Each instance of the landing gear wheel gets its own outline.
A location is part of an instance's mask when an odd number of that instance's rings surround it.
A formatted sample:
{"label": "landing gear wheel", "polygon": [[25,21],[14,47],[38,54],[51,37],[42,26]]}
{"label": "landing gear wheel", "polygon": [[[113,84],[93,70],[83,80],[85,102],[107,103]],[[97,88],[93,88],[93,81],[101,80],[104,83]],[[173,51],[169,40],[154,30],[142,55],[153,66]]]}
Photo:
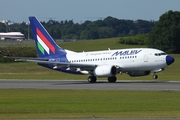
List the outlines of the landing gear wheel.
{"label": "landing gear wheel", "polygon": [[158,75],[153,75],[153,79],[157,79],[158,77]]}
{"label": "landing gear wheel", "polygon": [[112,76],[114,77],[108,77],[108,82],[111,83],[115,83],[117,79],[116,76]]}
{"label": "landing gear wheel", "polygon": [[88,78],[88,82],[91,83],[95,83],[97,79],[95,76],[89,76]]}

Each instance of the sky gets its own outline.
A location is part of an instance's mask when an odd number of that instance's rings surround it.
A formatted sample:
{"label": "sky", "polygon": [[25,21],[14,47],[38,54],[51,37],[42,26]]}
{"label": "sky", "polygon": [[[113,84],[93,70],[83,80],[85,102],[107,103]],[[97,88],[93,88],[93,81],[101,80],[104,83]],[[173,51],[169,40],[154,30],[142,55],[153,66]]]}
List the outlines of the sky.
{"label": "sky", "polygon": [[55,21],[73,20],[75,24],[76,23],[82,23],[86,21],[87,20],[94,21],[99,19],[103,19],[109,16],[114,17],[120,19],[136,20],[140,19],[147,20],[153,20],[158,21],[160,16],[166,12],[170,10],[176,11],[180,11],[180,0],[0,0],[0,21],[3,20],[10,20],[16,22],[28,22],[28,17],[31,16],[35,16],[41,21],[47,21],[50,19],[57,20]]}

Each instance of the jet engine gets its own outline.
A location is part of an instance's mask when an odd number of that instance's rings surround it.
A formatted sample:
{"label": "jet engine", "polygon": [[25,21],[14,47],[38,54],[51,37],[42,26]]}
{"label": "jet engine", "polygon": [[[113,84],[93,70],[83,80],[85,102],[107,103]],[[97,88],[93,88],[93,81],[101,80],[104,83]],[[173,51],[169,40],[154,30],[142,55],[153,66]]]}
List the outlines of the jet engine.
{"label": "jet engine", "polygon": [[94,72],[94,76],[99,77],[109,77],[117,75],[116,74],[116,67],[111,65],[101,65],[103,66],[99,66],[95,68]]}

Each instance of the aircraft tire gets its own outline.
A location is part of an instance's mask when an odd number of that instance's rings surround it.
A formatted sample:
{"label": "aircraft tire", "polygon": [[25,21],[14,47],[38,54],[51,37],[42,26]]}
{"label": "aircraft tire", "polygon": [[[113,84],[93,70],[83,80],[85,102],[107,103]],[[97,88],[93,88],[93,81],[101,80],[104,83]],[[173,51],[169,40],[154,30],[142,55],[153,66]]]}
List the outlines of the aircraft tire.
{"label": "aircraft tire", "polygon": [[116,76],[112,76],[114,77],[108,77],[108,82],[111,83],[115,83],[117,79]]}
{"label": "aircraft tire", "polygon": [[153,75],[153,78],[156,79],[158,78],[158,75]]}
{"label": "aircraft tire", "polygon": [[88,78],[88,82],[91,83],[95,83],[97,79],[95,76],[89,76]]}

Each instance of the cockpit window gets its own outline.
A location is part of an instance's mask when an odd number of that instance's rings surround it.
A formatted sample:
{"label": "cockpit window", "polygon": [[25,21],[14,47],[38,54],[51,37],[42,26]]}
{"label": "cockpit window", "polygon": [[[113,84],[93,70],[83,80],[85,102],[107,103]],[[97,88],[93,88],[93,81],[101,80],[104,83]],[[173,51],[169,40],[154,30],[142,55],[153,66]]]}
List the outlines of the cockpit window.
{"label": "cockpit window", "polygon": [[155,53],[155,57],[156,56],[166,55],[166,53]]}
{"label": "cockpit window", "polygon": [[166,53],[161,53],[161,55],[166,55]]}

